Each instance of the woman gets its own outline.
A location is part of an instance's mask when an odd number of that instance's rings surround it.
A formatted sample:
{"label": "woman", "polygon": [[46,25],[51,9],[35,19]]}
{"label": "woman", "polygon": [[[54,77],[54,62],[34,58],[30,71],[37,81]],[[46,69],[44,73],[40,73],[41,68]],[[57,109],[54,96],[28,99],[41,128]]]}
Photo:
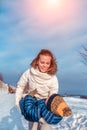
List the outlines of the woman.
{"label": "woman", "polygon": [[[37,89],[37,93],[35,93],[34,97],[38,100],[46,99],[47,102],[48,97],[53,94],[56,93],[58,93],[59,86],[57,77],[56,76],[57,68],[57,64],[55,59],[51,51],[46,49],[42,49],[32,62],[31,65],[30,69],[26,70],[21,77],[18,83],[17,82],[16,97],[16,106],[19,107],[19,103],[23,96],[23,92],[27,83],[28,83],[29,87],[29,92],[33,91],[33,90]],[[38,124],[40,124],[41,130],[47,130],[45,129],[49,130],[51,129],[51,125],[49,125],[42,117],[39,122],[33,122],[35,123],[31,122],[29,123],[31,128],[28,129],[31,130],[37,130]],[[60,120],[62,119],[61,117]],[[39,123],[40,122],[42,123]]]}

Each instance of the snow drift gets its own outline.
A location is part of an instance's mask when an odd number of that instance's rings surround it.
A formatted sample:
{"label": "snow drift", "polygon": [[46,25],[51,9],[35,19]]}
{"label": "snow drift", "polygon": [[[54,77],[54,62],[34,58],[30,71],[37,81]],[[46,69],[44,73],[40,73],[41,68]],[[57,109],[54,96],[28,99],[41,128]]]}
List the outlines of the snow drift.
{"label": "snow drift", "polygon": [[[7,94],[4,93],[0,94],[0,130],[29,130],[28,125],[28,121],[26,121],[19,111],[16,109],[15,104],[15,94]],[[53,130],[87,130],[87,99],[84,99],[72,97],[64,97],[65,100],[68,104],[72,110],[73,113],[72,116],[68,117],[64,117],[62,121],[57,125],[55,126],[56,125],[51,126],[53,127]]]}

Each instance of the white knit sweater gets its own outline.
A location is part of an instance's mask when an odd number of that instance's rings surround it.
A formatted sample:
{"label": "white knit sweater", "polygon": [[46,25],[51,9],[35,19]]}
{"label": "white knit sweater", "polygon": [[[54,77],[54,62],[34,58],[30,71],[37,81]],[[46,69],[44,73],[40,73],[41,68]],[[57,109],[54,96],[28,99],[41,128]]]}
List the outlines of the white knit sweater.
{"label": "white knit sweater", "polygon": [[46,73],[43,73],[41,72],[37,69],[32,68],[27,70],[22,74],[22,75],[20,79],[17,84],[16,95],[16,105],[19,105],[19,102],[23,95],[23,91],[25,86],[26,86],[27,83],[29,83],[29,92],[35,89],[37,89],[37,94],[34,96],[38,99],[48,98],[46,97],[50,96],[48,94],[58,93],[59,86],[57,77],[55,76],[57,75],[54,75],[52,76]]}

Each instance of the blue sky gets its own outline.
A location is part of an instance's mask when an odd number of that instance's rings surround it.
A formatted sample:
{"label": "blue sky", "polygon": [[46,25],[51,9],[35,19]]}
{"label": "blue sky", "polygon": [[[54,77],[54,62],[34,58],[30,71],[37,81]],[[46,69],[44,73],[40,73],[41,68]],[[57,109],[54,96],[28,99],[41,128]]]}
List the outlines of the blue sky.
{"label": "blue sky", "polygon": [[54,54],[58,63],[58,71],[57,75],[59,80],[60,88],[60,93],[67,93],[86,94],[87,90],[87,74],[85,74],[87,71],[87,66],[85,66],[82,62],[81,56],[79,55],[79,51],[83,51],[82,46],[83,45],[87,46],[87,0],[32,0],[1,0],[0,3],[0,64],[0,72],[3,76],[5,82],[13,85],[17,85],[16,84],[20,76],[29,66],[29,65],[40,49],[45,48],[50,49]]}

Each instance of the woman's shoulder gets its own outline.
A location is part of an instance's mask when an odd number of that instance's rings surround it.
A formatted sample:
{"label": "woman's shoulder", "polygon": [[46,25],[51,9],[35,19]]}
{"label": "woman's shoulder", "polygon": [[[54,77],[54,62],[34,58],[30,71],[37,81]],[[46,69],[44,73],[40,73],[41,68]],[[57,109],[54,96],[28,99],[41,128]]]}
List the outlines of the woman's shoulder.
{"label": "woman's shoulder", "polygon": [[55,75],[52,75],[52,78],[56,79],[57,77],[56,73]]}
{"label": "woman's shoulder", "polygon": [[53,75],[51,79],[53,81],[58,81],[58,77],[55,75]]}
{"label": "woman's shoulder", "polygon": [[23,74],[24,75],[29,75],[30,73],[30,69],[29,68],[25,70]]}

